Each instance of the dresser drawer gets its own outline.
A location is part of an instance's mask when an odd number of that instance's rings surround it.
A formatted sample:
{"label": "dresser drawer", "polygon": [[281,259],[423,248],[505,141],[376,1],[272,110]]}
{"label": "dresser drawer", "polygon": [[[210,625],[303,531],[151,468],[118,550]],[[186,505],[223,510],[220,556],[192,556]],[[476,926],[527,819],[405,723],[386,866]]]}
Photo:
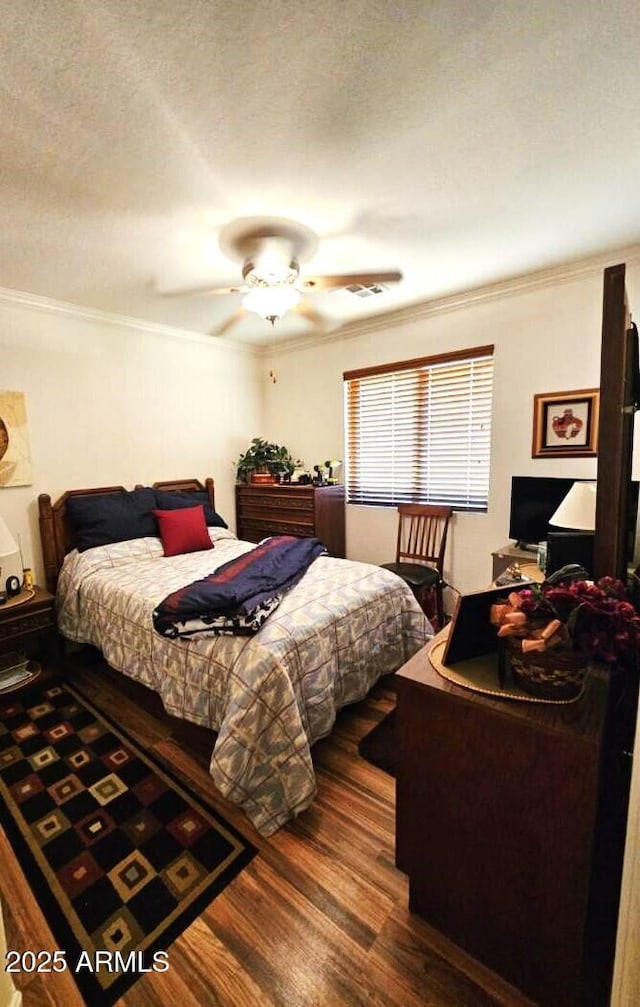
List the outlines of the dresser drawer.
{"label": "dresser drawer", "polygon": [[0,624],[0,639],[17,637],[25,634],[30,634],[41,630],[55,627],[55,618],[51,609],[27,613],[23,616],[19,615],[10,622]]}
{"label": "dresser drawer", "polygon": [[280,521],[300,523],[311,526],[314,524],[313,508],[309,508],[290,506],[274,506],[272,502],[267,502],[263,505],[256,501],[240,502],[238,513],[240,520],[244,523],[248,521]]}
{"label": "dresser drawer", "polygon": [[0,653],[4,654],[10,651],[17,651],[32,657],[32,648],[44,654],[50,649],[57,638],[56,626],[55,600],[53,595],[35,585],[30,596],[16,602],[10,602],[0,606]]}
{"label": "dresser drawer", "polygon": [[278,534],[292,535],[300,537],[314,536],[314,528],[312,524],[299,524],[292,521],[279,521],[273,520],[265,521],[255,520],[243,520],[239,527],[238,538],[253,541],[258,541],[271,535]]}
{"label": "dresser drawer", "polygon": [[312,515],[314,508],[314,499],[312,494],[263,492],[264,493],[247,491],[239,493],[239,505],[241,513],[258,513],[266,510],[279,512],[290,511],[297,513],[306,513]]}

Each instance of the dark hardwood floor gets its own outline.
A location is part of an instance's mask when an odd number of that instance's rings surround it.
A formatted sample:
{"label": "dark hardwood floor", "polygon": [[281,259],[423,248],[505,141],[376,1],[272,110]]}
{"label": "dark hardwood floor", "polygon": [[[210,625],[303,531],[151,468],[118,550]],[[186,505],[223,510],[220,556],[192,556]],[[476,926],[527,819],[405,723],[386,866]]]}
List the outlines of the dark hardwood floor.
{"label": "dark hardwood floor", "polygon": [[[207,770],[211,741],[209,732],[181,724],[164,714],[156,697],[81,651],[65,660],[65,675],[142,743],[166,761],[258,847],[258,855],[207,909],[168,949],[170,967],[166,973],[145,973],[117,1003],[118,1007],[208,1007],[213,1004],[233,1007],[359,1007],[364,1004],[385,1007],[522,1007],[529,1003],[502,980],[457,949],[407,909],[407,880],[394,866],[394,779],[365,762],[357,753],[358,742],[395,703],[389,681],[378,684],[366,700],[341,712],[332,735],[313,748],[319,795],[308,811],[268,840],[257,835],[242,814],[218,797]],[[8,949],[55,950],[54,941],[6,840],[0,832],[0,883]],[[24,974],[13,977],[22,992],[23,1007],[77,1007],[83,1003],[70,972],[55,974]]]}

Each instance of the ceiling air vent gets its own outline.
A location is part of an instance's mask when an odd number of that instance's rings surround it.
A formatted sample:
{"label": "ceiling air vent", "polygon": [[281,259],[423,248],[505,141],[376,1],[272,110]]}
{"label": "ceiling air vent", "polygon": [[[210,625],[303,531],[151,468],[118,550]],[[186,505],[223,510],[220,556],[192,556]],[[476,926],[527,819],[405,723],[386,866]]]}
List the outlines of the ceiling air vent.
{"label": "ceiling air vent", "polygon": [[384,293],[389,288],[385,285],[379,284],[362,285],[355,284],[344,287],[345,290],[359,297],[363,298],[378,294]]}

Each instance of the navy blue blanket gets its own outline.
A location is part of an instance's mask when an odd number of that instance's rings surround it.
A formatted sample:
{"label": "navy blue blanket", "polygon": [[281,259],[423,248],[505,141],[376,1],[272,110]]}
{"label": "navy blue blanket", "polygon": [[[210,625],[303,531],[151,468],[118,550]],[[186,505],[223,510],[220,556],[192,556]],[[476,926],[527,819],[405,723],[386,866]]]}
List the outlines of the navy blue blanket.
{"label": "navy blue blanket", "polygon": [[192,635],[197,632],[229,632],[248,633],[257,631],[266,616],[277,607],[283,594],[295,585],[315,559],[326,552],[325,546],[316,538],[304,538],[282,535],[269,538],[252,550],[224,564],[213,573],[168,595],[155,609],[153,615],[154,628],[162,635],[171,637]]}

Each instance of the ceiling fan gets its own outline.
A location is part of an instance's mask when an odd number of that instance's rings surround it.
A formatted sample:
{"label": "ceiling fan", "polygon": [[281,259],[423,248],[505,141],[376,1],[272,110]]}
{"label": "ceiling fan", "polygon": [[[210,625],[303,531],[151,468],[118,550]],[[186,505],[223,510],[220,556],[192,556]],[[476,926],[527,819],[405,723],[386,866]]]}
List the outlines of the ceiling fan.
{"label": "ceiling fan", "polygon": [[223,227],[219,236],[219,244],[224,256],[242,264],[242,284],[229,287],[206,286],[172,292],[169,296],[213,296],[240,293],[244,295],[242,303],[231,316],[210,334],[220,337],[252,311],[273,324],[290,310],[296,311],[320,329],[326,328],[325,320],[302,295],[306,293],[353,286],[370,286],[400,281],[403,275],[396,270],[327,275],[300,276],[300,264],[315,255],[319,242],[318,237],[310,228],[296,221],[277,217],[247,217],[236,219]]}

